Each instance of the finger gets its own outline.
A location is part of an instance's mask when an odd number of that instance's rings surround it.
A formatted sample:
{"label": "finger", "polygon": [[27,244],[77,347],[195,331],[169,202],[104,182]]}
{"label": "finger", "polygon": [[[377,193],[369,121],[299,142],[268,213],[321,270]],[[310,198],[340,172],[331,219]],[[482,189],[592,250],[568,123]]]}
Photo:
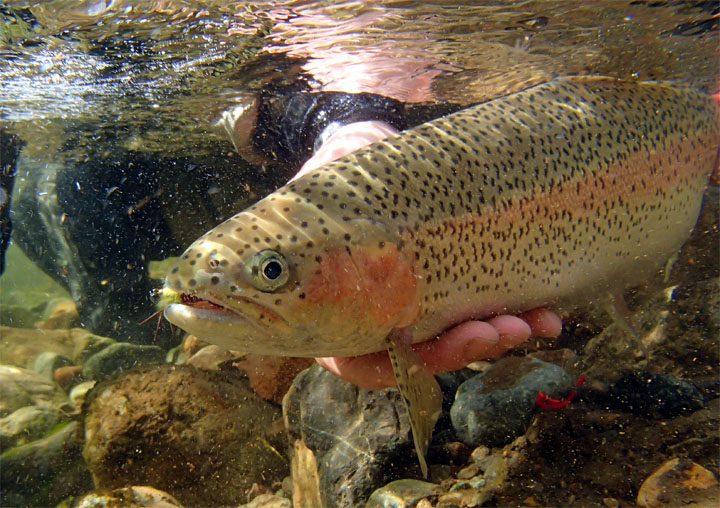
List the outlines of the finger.
{"label": "finger", "polygon": [[316,358],[316,361],[324,368],[344,380],[366,389],[380,389],[396,385],[395,379],[391,364],[386,350],[379,352],[353,357],[334,357]]}
{"label": "finger", "polygon": [[[413,346],[421,361],[434,373],[457,370],[474,361],[499,356],[532,336],[545,337],[556,337],[561,333],[562,323],[558,315],[548,309],[540,308],[526,312],[518,317],[506,315],[494,317],[487,322],[472,321],[461,324],[449,330],[436,339],[417,344]],[[387,353],[384,351],[356,357],[339,357],[317,358],[318,363],[337,376],[359,386],[369,389],[377,389],[395,385],[395,379]]]}
{"label": "finger", "polygon": [[492,350],[488,351],[489,357],[495,357],[500,356],[514,347],[530,338],[532,331],[530,326],[522,319],[516,316],[508,315],[502,315],[489,319],[488,323],[495,327],[500,337],[498,344]]}
{"label": "finger", "polygon": [[423,363],[434,373],[438,373],[456,370],[465,367],[468,363],[493,356],[493,352],[500,341],[500,337],[496,328],[487,322],[479,321],[467,321],[445,332],[436,339],[417,344],[413,348]]}
{"label": "finger", "polygon": [[557,314],[545,308],[537,308],[521,314],[519,317],[527,322],[531,329],[533,337],[553,338],[559,336],[562,331],[562,320]]}
{"label": "finger", "polygon": [[[485,322],[477,321],[470,321],[457,326],[446,332],[436,339],[413,345],[414,350],[421,361],[434,373],[457,370],[476,360],[493,356],[500,337],[495,327]],[[317,358],[316,361],[323,367],[340,378],[367,389],[385,388],[396,384],[388,354],[384,351],[356,357],[337,357]]]}

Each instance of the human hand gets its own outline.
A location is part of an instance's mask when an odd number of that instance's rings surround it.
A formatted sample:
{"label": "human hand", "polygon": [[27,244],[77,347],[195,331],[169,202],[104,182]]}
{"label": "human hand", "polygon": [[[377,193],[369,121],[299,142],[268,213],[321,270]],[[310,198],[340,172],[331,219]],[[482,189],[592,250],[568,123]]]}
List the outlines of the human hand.
{"label": "human hand", "polygon": [[[448,330],[435,339],[413,345],[414,351],[431,372],[435,374],[459,369],[474,361],[497,357],[531,337],[556,337],[561,333],[562,325],[560,318],[556,313],[544,308],[537,308],[517,316],[507,315],[497,316],[486,321],[468,321]],[[341,378],[366,389],[379,389],[395,385],[395,378],[387,352],[383,351],[355,357],[336,357],[316,358],[317,362],[326,369]]]}

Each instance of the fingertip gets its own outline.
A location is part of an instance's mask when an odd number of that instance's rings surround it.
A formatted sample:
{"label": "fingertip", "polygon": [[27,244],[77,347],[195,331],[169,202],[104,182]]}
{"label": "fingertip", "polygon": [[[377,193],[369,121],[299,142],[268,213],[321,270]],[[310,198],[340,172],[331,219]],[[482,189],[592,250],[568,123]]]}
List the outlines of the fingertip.
{"label": "fingertip", "polygon": [[562,320],[556,313],[545,308],[537,308],[522,314],[520,317],[528,323],[532,331],[532,336],[537,337],[550,338],[554,338],[560,335],[562,331]]}
{"label": "fingertip", "polygon": [[488,322],[496,328],[504,345],[510,348],[526,340],[530,337],[532,332],[531,327],[526,321],[516,316],[510,315],[501,315],[490,319]]}
{"label": "fingertip", "polygon": [[314,359],[318,364],[326,370],[339,377],[342,377],[340,371],[337,367],[337,362],[338,358],[332,357],[319,357]]}

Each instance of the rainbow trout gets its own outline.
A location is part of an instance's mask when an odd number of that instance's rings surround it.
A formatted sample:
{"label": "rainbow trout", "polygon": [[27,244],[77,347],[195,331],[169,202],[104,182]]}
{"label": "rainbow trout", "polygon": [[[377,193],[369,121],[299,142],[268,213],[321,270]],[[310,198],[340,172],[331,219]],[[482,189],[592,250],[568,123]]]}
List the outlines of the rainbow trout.
{"label": "rainbow trout", "polygon": [[658,271],[686,240],[698,217],[703,192],[716,160],[719,141],[717,106],[707,94],[669,83],[624,81],[599,77],[570,77],[559,79],[440,118],[372,144],[297,179],[203,235],[186,250],[166,277],[166,290],[183,301],[165,307],[167,320],[207,341],[231,349],[262,354],[313,357],[358,355],[387,349],[410,417],[415,445],[422,468],[426,474],[424,455],[440,408],[440,388],[407,344],[431,339],[452,325],[501,313],[517,313],[541,306],[581,306],[599,295],[642,282]]}

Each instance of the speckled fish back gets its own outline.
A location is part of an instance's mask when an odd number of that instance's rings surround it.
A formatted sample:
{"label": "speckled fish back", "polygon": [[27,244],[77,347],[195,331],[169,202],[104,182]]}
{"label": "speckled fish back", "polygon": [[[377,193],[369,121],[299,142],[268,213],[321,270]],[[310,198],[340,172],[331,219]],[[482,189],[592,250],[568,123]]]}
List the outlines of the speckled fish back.
{"label": "speckled fish back", "polygon": [[584,302],[601,291],[640,282],[665,263],[689,235],[699,212],[702,194],[718,152],[718,109],[709,96],[687,87],[652,82],[636,83],[606,78],[577,78],[560,79],[438,119],[379,143],[324,168],[317,176],[289,185],[296,195],[325,205],[323,212],[351,222],[353,218],[370,217],[396,228],[423,281],[423,315],[452,312],[451,323],[472,316],[518,311],[585,294]]}

